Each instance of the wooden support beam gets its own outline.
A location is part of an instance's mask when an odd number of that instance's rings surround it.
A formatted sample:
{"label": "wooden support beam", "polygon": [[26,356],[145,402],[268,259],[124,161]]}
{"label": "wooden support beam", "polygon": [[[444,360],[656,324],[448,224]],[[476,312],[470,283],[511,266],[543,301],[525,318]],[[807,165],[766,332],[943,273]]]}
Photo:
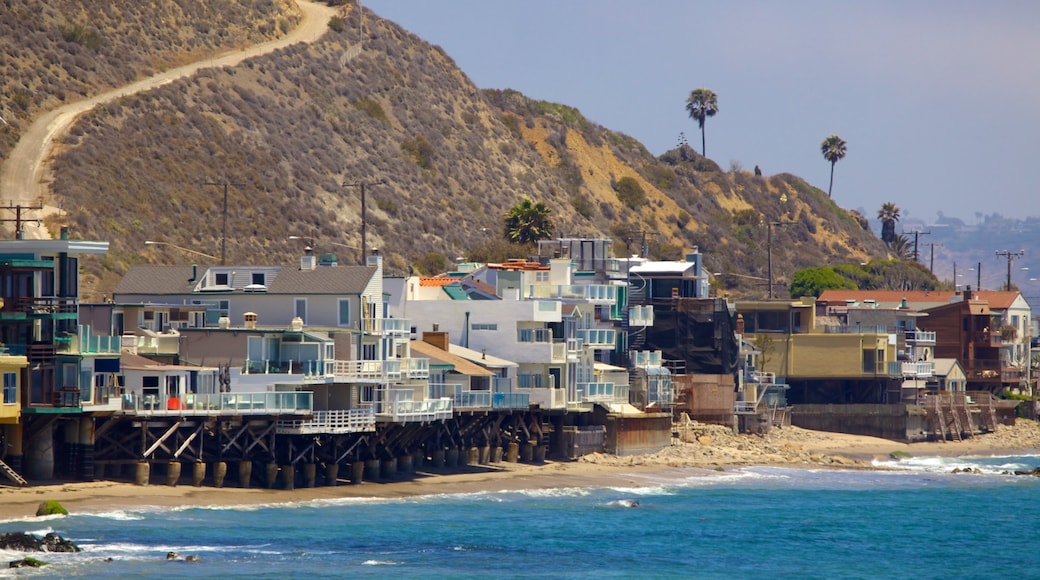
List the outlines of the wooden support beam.
{"label": "wooden support beam", "polygon": [[180,456],[181,454],[200,433],[203,427],[204,426],[200,424],[192,433],[191,435],[187,437],[183,443],[176,451],[172,456],[176,458]]}
{"label": "wooden support beam", "polygon": [[366,443],[368,438],[367,436],[360,436],[353,444],[346,448],[342,454],[336,459],[335,463],[339,464],[344,461],[349,454],[358,446]]}
{"label": "wooden support beam", "polygon": [[273,447],[273,445],[269,447],[263,443],[263,438],[269,433],[275,429],[277,422],[275,421],[271,421],[267,428],[262,431],[259,435],[255,436],[254,441],[245,448],[243,453],[246,454],[254,447],[259,444],[270,454]]}
{"label": "wooden support beam", "polygon": [[[168,451],[170,450],[164,446],[163,442],[175,432],[179,428],[183,421],[179,420],[172,424],[161,437],[157,439],[155,443],[142,453],[142,458],[146,458],[153,453],[158,448],[161,446]],[[146,434],[148,430],[147,426],[144,427]]]}
{"label": "wooden support beam", "polygon": [[[241,450],[242,449],[240,445],[236,445],[236,442],[239,436],[248,431],[249,426],[248,422],[244,422],[239,429],[231,438],[221,449],[220,454],[222,457],[228,450],[233,444]],[[243,455],[244,457],[244,450]]]}
{"label": "wooden support beam", "polygon": [[303,458],[303,457],[308,451],[312,451],[314,447],[314,443],[312,440],[308,445],[303,448],[295,457],[291,457],[291,451],[290,454],[290,464],[294,465]]}

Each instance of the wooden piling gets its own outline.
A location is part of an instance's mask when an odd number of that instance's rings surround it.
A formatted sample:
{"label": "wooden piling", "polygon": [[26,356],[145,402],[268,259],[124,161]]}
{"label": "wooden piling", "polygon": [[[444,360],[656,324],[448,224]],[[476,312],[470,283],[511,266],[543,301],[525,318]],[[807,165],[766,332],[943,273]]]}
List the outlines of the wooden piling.
{"label": "wooden piling", "polygon": [[338,486],[338,479],[339,465],[335,463],[331,463],[326,466],[326,475],[325,486]]}
{"label": "wooden piling", "polygon": [[226,479],[227,467],[227,462],[219,461],[213,463],[212,473],[213,471],[213,483],[215,488],[222,488]]}
{"label": "wooden piling", "polygon": [[150,464],[146,461],[141,461],[136,463],[135,470],[135,484],[141,486],[146,486],[149,484]]}
{"label": "wooden piling", "polygon": [[252,461],[248,460],[243,460],[238,462],[238,482],[240,487],[245,488],[250,488],[252,466]]}
{"label": "wooden piling", "polygon": [[192,485],[199,488],[205,478],[206,470],[206,465],[203,461],[198,461],[193,464],[192,481]]}
{"label": "wooden piling", "polygon": [[167,463],[166,482],[167,486],[176,486],[181,474],[181,463],[178,461],[171,461]]}
{"label": "wooden piling", "polygon": [[303,482],[305,488],[311,488],[315,487],[316,475],[316,465],[313,463],[308,463],[303,465]]}

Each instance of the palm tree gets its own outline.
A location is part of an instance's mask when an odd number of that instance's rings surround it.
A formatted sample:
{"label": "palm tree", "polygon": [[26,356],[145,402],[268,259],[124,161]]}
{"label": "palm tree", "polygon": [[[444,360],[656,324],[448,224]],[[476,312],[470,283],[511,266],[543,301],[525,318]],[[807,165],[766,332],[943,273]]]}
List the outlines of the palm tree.
{"label": "palm tree", "polygon": [[699,88],[692,91],[686,102],[686,108],[691,119],[697,120],[700,129],[702,133],[702,156],[706,156],[705,137],[705,122],[707,117],[714,116],[718,111],[717,96],[712,90],[705,88]]}
{"label": "palm tree", "polygon": [[888,242],[888,246],[893,255],[899,260],[905,261],[912,260],[914,252],[913,244],[909,237],[898,233],[889,244]]}
{"label": "palm tree", "polygon": [[896,238],[895,226],[900,218],[900,209],[892,202],[885,202],[878,212],[877,217],[882,223],[881,240],[887,244],[891,244]]}
{"label": "palm tree", "polygon": [[504,219],[504,235],[510,242],[518,244],[534,243],[538,240],[549,238],[553,235],[554,227],[549,217],[551,210],[541,202],[535,203],[525,197],[520,203],[510,209]]}
{"label": "palm tree", "polygon": [[830,184],[828,190],[828,197],[830,198],[833,184],[834,166],[838,161],[845,157],[847,145],[845,141],[836,135],[831,135],[821,143],[821,151],[825,159],[831,163]]}

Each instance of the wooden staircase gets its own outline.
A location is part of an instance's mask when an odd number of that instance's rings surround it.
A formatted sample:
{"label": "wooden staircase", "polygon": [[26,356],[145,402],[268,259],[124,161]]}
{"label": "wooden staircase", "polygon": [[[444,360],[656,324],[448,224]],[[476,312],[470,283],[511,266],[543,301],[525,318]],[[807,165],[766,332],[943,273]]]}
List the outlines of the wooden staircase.
{"label": "wooden staircase", "polygon": [[22,487],[28,486],[28,482],[9,466],[0,459],[0,472],[11,481]]}

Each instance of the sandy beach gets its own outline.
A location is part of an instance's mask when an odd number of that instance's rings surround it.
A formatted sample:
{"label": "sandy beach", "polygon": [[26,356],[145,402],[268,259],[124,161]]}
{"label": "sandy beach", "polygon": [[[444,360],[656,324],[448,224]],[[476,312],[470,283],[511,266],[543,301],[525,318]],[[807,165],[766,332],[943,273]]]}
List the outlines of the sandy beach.
{"label": "sandy beach", "polygon": [[983,456],[1040,453],[1040,423],[1020,419],[1014,427],[999,426],[998,431],[957,442],[900,443],[878,438],[806,430],[795,427],[776,429],[766,435],[737,435],[720,426],[691,423],[669,447],[653,454],[621,457],[595,453],[569,462],[548,461],[539,465],[506,463],[461,467],[448,472],[424,469],[394,481],[284,490],[153,485],[139,486],[124,482],[104,481],[31,486],[26,488],[0,487],[0,521],[33,516],[42,500],[58,500],[71,512],[107,512],[130,508],[200,506],[232,506],[274,504],[346,498],[390,498],[436,494],[552,488],[605,486],[634,487],[653,484],[655,476],[678,468],[704,470],[705,477],[738,466],[761,465],[814,468],[873,469],[873,459],[885,459],[898,452],[916,456]]}

